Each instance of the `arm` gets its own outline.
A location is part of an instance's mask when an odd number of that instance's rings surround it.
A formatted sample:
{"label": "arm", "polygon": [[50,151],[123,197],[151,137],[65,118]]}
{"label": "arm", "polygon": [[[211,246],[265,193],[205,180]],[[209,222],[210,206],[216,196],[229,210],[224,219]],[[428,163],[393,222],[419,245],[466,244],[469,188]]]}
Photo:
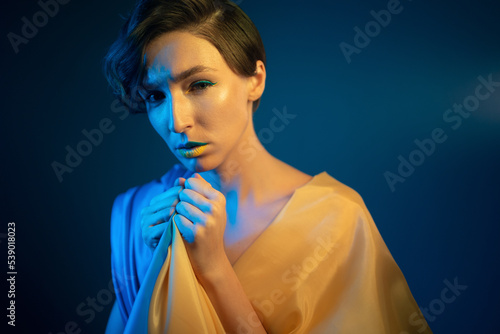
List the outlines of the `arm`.
{"label": "arm", "polygon": [[109,316],[105,334],[122,334],[124,331],[124,324],[119,310],[118,303],[119,302],[115,301]]}
{"label": "arm", "polygon": [[243,331],[257,334],[266,332],[261,322],[248,298],[245,293],[229,261],[226,257],[221,269],[205,274],[200,280],[217,313],[226,333],[242,333]]}
{"label": "arm", "polygon": [[179,182],[185,186],[179,194],[179,202],[176,206],[176,213],[173,218],[183,238],[191,264],[196,275],[212,304],[226,333],[240,333],[244,332],[257,333],[267,333],[246,295],[225,253],[223,237],[226,223],[226,204],[224,195],[216,190],[197,173],[193,177]]}

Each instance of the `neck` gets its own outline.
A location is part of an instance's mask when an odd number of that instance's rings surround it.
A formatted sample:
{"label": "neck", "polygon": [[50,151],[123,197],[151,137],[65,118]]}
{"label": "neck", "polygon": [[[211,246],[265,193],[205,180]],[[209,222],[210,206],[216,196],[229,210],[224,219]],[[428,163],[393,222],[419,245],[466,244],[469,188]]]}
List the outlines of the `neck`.
{"label": "neck", "polygon": [[226,200],[233,202],[236,201],[240,203],[246,202],[256,203],[265,201],[266,188],[270,186],[276,170],[282,162],[272,156],[263,146],[258,139],[253,127],[253,123],[250,121],[246,131],[235,148],[225,161],[215,169],[207,172],[200,173],[213,187],[225,195]]}

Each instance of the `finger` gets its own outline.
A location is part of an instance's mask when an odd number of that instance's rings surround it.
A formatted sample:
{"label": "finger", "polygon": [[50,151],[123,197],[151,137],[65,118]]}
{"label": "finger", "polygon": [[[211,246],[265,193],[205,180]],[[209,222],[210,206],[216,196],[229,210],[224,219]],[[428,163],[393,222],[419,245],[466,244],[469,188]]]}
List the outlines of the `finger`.
{"label": "finger", "polygon": [[159,202],[151,206],[142,209],[141,212],[141,216],[142,218],[153,215],[156,213],[161,212],[165,210],[169,210],[174,207],[178,204],[179,200],[180,199],[176,198],[175,199],[167,201],[167,200],[163,202]]}
{"label": "finger", "polygon": [[183,238],[186,242],[190,243],[194,242],[195,238],[195,225],[185,217],[181,214],[176,214],[173,219]]}
{"label": "finger", "polygon": [[142,209],[140,214],[143,216],[148,215],[167,208],[175,206],[178,202],[178,193],[184,188],[178,187],[175,189],[171,188],[165,192],[160,194],[156,196],[151,200],[150,205]]}
{"label": "finger", "polygon": [[177,213],[182,215],[188,219],[194,224],[199,223],[205,224],[206,220],[206,215],[199,209],[191,204],[190,203],[181,201],[177,205],[175,209]]}
{"label": "finger", "polygon": [[[144,241],[147,246],[151,248],[155,248],[158,244],[161,237],[164,233],[166,233],[170,234],[171,232],[168,224],[164,224],[166,225],[161,225],[150,227],[145,230],[143,230],[142,236]],[[166,235],[167,239],[170,236]]]}
{"label": "finger", "polygon": [[164,200],[173,196],[175,196],[184,188],[180,186],[174,186],[163,192],[157,195],[151,199],[150,204],[151,205]]}
{"label": "finger", "polygon": [[196,172],[193,177],[187,179],[184,185],[185,189],[190,189],[194,190],[198,192],[207,198],[213,200],[218,199],[222,194],[211,186],[211,184],[204,179]]}
{"label": "finger", "polygon": [[[159,202],[151,206],[142,209],[141,212],[141,219],[160,213],[166,210],[166,211],[170,211],[170,209],[175,207],[178,203],[180,199],[176,198],[175,199],[168,201],[163,202]],[[170,216],[166,216],[168,220]]]}
{"label": "finger", "polygon": [[171,188],[170,188],[164,192],[161,193],[152,198],[150,202],[150,206],[158,202],[164,201],[172,198],[177,196],[179,192],[184,188],[180,186],[175,186]]}
{"label": "finger", "polygon": [[184,184],[186,179],[182,177],[177,178],[179,179],[179,185],[183,187],[184,187]]}
{"label": "finger", "polygon": [[175,207],[170,207],[170,208],[162,210],[159,211],[151,214],[145,215],[142,217],[141,222],[141,226],[142,228],[147,227],[154,226],[168,221],[170,218],[175,212]]}
{"label": "finger", "polygon": [[189,189],[183,189],[179,194],[179,201],[183,201],[189,203],[193,205],[203,212],[206,213],[211,213],[212,211],[213,204],[205,197],[199,193],[193,190]]}

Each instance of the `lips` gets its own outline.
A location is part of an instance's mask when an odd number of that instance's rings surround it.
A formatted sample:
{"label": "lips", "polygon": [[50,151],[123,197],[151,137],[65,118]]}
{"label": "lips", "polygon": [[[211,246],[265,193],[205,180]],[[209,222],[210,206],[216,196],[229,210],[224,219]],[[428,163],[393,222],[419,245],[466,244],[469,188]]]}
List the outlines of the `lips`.
{"label": "lips", "polygon": [[184,144],[180,144],[175,148],[178,149],[190,149],[194,147],[207,145],[207,143],[199,142],[190,141]]}
{"label": "lips", "polygon": [[205,151],[207,143],[195,142],[187,142],[186,144],[182,144],[178,146],[177,150],[182,157],[186,158],[195,158],[199,156]]}

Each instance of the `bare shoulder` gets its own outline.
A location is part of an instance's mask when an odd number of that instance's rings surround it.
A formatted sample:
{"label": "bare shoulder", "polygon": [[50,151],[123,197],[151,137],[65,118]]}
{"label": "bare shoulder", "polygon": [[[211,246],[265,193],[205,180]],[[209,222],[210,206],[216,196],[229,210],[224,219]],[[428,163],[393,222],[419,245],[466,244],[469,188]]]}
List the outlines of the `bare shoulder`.
{"label": "bare shoulder", "polygon": [[276,180],[278,183],[280,188],[288,192],[293,193],[294,190],[301,187],[306,184],[312,180],[313,176],[312,176],[301,171],[294,167],[283,162],[281,162],[279,168],[276,173]]}

